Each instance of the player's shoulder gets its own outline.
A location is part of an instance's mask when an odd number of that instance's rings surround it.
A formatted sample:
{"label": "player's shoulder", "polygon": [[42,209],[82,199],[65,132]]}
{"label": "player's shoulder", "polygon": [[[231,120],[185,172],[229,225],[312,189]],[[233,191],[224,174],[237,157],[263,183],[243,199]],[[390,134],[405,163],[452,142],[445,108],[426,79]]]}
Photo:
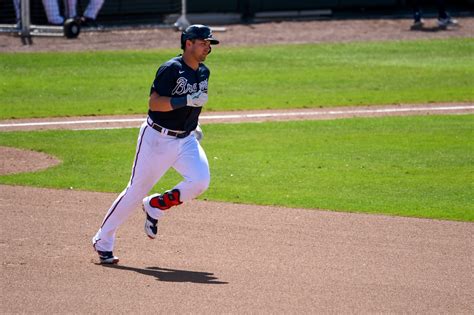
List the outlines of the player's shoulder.
{"label": "player's shoulder", "polygon": [[176,73],[181,70],[183,66],[182,63],[180,56],[172,58],[171,59],[163,63],[159,68],[157,72],[157,76],[160,75],[164,75],[165,73],[169,74]]}
{"label": "player's shoulder", "polygon": [[183,60],[181,55],[174,57],[164,63],[169,66],[177,67],[181,68],[183,65]]}
{"label": "player's shoulder", "polygon": [[201,72],[209,74],[210,72],[210,70],[205,64],[201,63],[199,65],[199,71],[201,71]]}
{"label": "player's shoulder", "polygon": [[180,69],[183,67],[182,60],[183,59],[179,56],[172,58],[161,65],[161,68],[165,68]]}

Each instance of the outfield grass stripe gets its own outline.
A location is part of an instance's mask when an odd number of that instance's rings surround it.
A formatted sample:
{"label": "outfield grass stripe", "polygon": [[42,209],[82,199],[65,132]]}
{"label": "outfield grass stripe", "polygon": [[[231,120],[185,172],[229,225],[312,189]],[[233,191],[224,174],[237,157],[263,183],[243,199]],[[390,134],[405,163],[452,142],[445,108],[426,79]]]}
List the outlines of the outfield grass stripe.
{"label": "outfield grass stripe", "polygon": [[[318,111],[321,107],[354,106],[378,104],[388,105],[396,104],[466,103],[474,101],[473,79],[474,75],[473,38],[451,38],[453,39],[360,43],[281,45],[259,47],[223,47],[205,63],[212,69],[212,86],[210,90],[210,100],[206,107],[209,112],[216,113],[225,111],[312,108]],[[40,117],[95,117],[108,115],[141,115],[146,107],[150,84],[159,65],[176,54],[171,50],[151,50],[146,51],[6,54],[0,54],[0,120]]]}
{"label": "outfield grass stripe", "polygon": [[[438,107],[426,106],[422,107],[396,108],[370,109],[356,109],[352,110],[348,109],[325,111],[284,112],[275,112],[248,114],[204,114],[199,119],[204,120],[234,119],[236,120],[248,118],[277,118],[299,116],[305,115],[312,116],[354,114],[354,115],[375,114],[381,114],[400,113],[411,112],[434,111],[459,110],[474,110],[474,105],[457,105],[455,106],[444,106]],[[35,127],[60,125],[95,124],[116,123],[139,122],[143,122],[144,118],[124,118],[122,119],[104,119],[84,120],[62,121],[54,121],[34,122],[18,123],[0,124],[0,128],[23,127]],[[94,129],[104,129],[117,128],[115,127],[91,128]]]}

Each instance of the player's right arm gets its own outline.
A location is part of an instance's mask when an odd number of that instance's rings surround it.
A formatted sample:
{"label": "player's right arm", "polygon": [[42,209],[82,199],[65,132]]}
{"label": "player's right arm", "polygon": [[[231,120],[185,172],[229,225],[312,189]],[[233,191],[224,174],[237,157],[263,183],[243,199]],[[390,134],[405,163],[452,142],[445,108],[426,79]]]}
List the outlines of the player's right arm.
{"label": "player's right arm", "polygon": [[149,108],[151,111],[166,112],[172,111],[174,109],[171,103],[171,94],[176,82],[179,69],[177,63],[170,61],[162,65],[161,65],[157,71],[155,78],[151,86],[150,91],[148,103]]}
{"label": "player's right arm", "polygon": [[164,96],[160,96],[156,91],[153,91],[150,96],[148,101],[149,109],[152,111],[168,112],[173,110],[173,108],[171,105],[171,97]]}

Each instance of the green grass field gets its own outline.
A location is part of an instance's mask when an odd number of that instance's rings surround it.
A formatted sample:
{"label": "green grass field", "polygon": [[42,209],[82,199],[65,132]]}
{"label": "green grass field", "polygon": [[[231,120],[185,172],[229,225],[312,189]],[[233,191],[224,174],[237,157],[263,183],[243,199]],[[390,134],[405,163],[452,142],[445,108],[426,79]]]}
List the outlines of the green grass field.
{"label": "green grass field", "polygon": [[[250,124],[221,124],[204,126],[205,136],[203,143],[209,159],[212,172],[212,184],[202,198],[235,202],[337,210],[456,220],[474,221],[473,192],[473,140],[474,115],[457,116],[425,116],[347,119],[331,121],[309,121]],[[129,179],[138,129],[122,129],[120,130],[16,132],[1,133],[0,145],[27,148],[52,154],[64,162],[59,166],[35,173],[0,176],[0,183],[114,192],[122,191]],[[181,177],[170,171],[156,187],[157,192],[171,188]]]}
{"label": "green grass field", "polygon": [[[328,121],[281,122],[254,124],[206,125],[204,145],[212,168],[212,187],[201,197],[212,200],[373,213],[456,220],[474,221],[473,193],[473,115],[451,116],[365,118]],[[420,41],[302,45],[235,48],[217,47],[206,63],[211,67],[210,101],[206,106],[206,111],[250,109],[318,107],[404,103],[453,102],[474,102],[474,38]],[[178,52],[174,50],[151,51],[0,54],[0,119],[12,118],[145,113],[147,109],[147,95],[157,67]],[[120,192],[128,182],[136,143],[137,129],[120,130],[0,132],[0,145],[32,149],[54,155],[63,161],[59,166],[35,173],[0,176],[0,183],[114,192]],[[180,180],[179,175],[170,171],[155,188],[158,192],[167,189]]]}
{"label": "green grass field", "polygon": [[[315,44],[261,47],[229,48],[216,47],[206,62],[212,70],[210,85],[210,100],[206,107],[206,111],[249,109],[286,108],[383,104],[470,101],[474,101],[474,39],[425,40],[421,41],[335,44]],[[144,113],[147,109],[148,92],[158,66],[179,52],[175,50],[153,51],[90,52],[66,53],[30,53],[0,54],[0,119],[34,117]]]}

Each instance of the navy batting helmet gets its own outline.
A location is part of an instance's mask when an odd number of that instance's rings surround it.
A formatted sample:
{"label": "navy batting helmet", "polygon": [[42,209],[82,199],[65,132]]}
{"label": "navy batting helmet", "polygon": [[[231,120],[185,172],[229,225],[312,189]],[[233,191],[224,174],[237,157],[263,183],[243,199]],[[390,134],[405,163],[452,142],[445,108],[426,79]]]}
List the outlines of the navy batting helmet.
{"label": "navy batting helmet", "polygon": [[211,28],[207,26],[199,24],[195,24],[188,27],[182,32],[181,37],[181,49],[184,49],[186,40],[198,39],[210,41],[211,44],[216,45],[214,44],[219,44],[219,41],[215,38],[213,36]]}

